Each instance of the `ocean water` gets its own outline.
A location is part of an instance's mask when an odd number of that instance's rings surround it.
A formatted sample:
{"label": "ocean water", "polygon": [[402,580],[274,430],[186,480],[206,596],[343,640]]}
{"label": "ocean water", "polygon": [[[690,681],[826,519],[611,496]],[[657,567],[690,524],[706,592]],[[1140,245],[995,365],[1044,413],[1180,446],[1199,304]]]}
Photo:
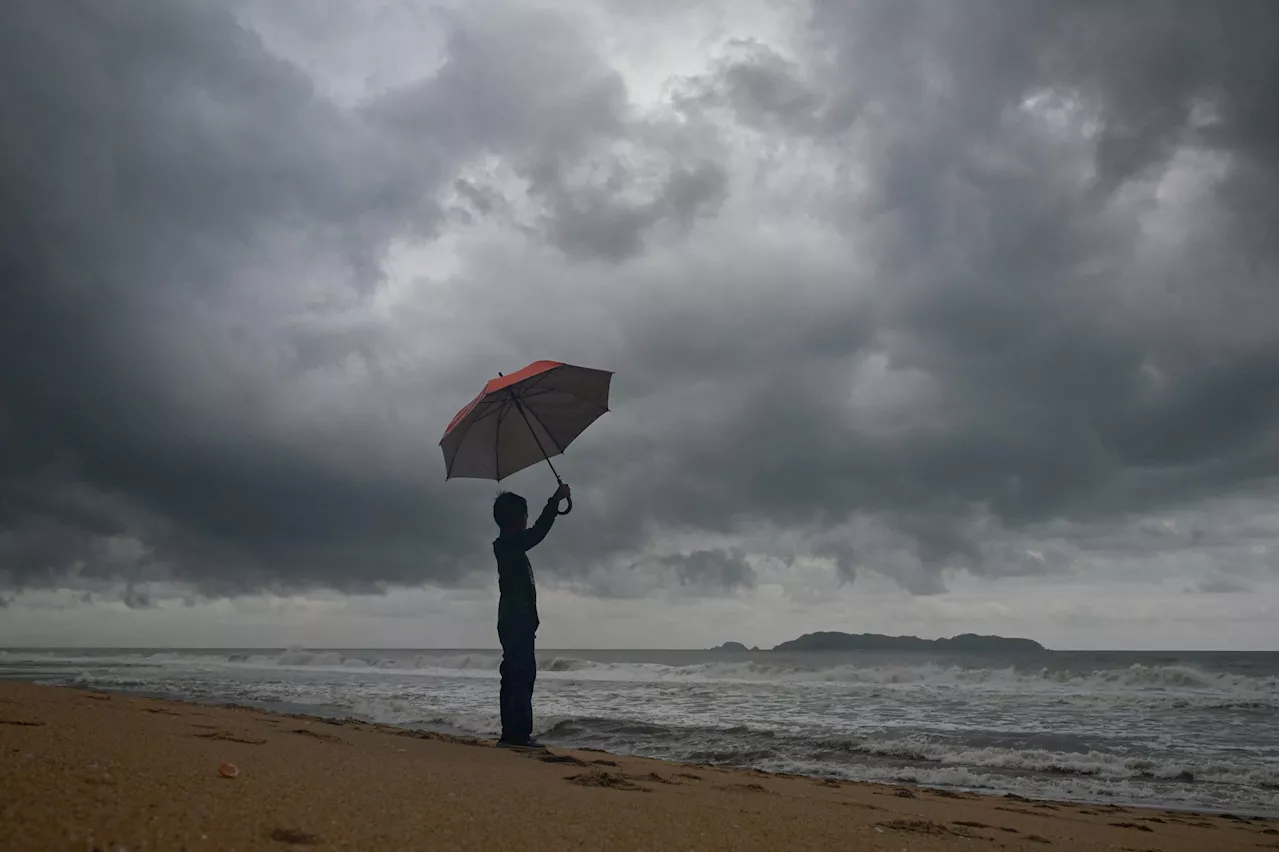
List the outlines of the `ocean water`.
{"label": "ocean water", "polygon": [[[1277,653],[1050,652],[1017,657],[880,652],[751,653],[540,650],[535,706],[537,734],[550,745],[595,747],[621,753],[850,779],[863,779],[1041,798],[1271,815],[1277,811]],[[281,650],[0,650],[0,677],[374,721],[416,728],[492,736],[497,734],[497,651]]]}

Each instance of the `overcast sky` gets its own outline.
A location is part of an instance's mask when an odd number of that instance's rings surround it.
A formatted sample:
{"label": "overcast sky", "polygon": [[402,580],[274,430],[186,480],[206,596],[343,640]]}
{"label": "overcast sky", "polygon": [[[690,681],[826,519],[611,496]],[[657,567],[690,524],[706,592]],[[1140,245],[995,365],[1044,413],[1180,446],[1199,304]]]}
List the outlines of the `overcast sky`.
{"label": "overcast sky", "polygon": [[[624,3],[620,0],[462,3],[145,0],[64,2],[0,5],[0,644],[496,647],[491,482],[446,481],[438,440],[450,417],[491,377],[545,357],[615,371],[611,409],[559,461],[577,504],[534,555],[546,647],[700,647],[731,639],[766,646],[812,630],[1027,635],[1055,648],[1277,647],[1277,105],[1275,3],[841,0]],[[503,482],[538,505],[555,485],[544,465]]]}

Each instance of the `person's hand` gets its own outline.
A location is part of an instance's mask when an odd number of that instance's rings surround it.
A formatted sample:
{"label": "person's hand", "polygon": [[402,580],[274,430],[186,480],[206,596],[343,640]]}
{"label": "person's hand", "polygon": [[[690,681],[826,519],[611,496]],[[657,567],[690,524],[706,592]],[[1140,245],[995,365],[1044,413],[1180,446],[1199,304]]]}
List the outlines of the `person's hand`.
{"label": "person's hand", "polygon": [[561,483],[552,497],[552,501],[558,504],[560,502],[571,497],[571,493],[570,486],[566,483]]}

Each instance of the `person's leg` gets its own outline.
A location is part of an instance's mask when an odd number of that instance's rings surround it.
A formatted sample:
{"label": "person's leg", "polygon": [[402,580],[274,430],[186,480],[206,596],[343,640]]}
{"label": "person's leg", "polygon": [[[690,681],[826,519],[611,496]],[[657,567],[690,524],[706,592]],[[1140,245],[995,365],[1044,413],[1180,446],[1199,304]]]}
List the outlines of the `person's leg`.
{"label": "person's leg", "polygon": [[500,623],[498,628],[503,654],[501,666],[500,706],[502,719],[501,743],[523,744],[532,737],[532,693],[536,672],[536,661],[534,643],[536,628],[532,620],[521,616],[512,616]]}
{"label": "person's leg", "polygon": [[533,728],[533,715],[532,700],[537,671],[535,646],[536,632],[536,627],[531,623],[525,626],[525,633],[524,637],[526,653],[524,660],[525,666],[522,672],[523,678],[518,711],[520,715],[521,722],[520,727],[522,731],[526,732],[526,737],[531,739]]}
{"label": "person's leg", "polygon": [[518,651],[518,642],[509,624],[498,624],[499,637],[503,652],[502,661],[500,665],[500,694],[501,742],[517,742],[517,731],[520,726],[515,701],[516,690],[515,682],[518,669],[515,662]]}
{"label": "person's leg", "polygon": [[520,742],[528,741],[532,734],[532,694],[536,673],[536,662],[534,642],[534,627],[529,619],[521,618],[511,624],[510,636],[512,669],[511,708],[513,737]]}

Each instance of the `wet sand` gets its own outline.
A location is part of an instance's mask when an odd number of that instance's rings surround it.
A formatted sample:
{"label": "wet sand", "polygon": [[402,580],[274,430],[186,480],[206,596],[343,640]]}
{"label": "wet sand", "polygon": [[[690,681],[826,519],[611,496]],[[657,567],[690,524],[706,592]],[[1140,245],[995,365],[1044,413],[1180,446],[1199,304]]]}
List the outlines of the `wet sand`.
{"label": "wet sand", "polygon": [[491,742],[408,731],[386,726],[16,683],[0,683],[0,849],[9,850],[486,850],[893,850],[1096,850],[1188,852],[1277,849],[1277,820],[1045,802],[718,769],[572,750],[530,755],[493,748]]}

